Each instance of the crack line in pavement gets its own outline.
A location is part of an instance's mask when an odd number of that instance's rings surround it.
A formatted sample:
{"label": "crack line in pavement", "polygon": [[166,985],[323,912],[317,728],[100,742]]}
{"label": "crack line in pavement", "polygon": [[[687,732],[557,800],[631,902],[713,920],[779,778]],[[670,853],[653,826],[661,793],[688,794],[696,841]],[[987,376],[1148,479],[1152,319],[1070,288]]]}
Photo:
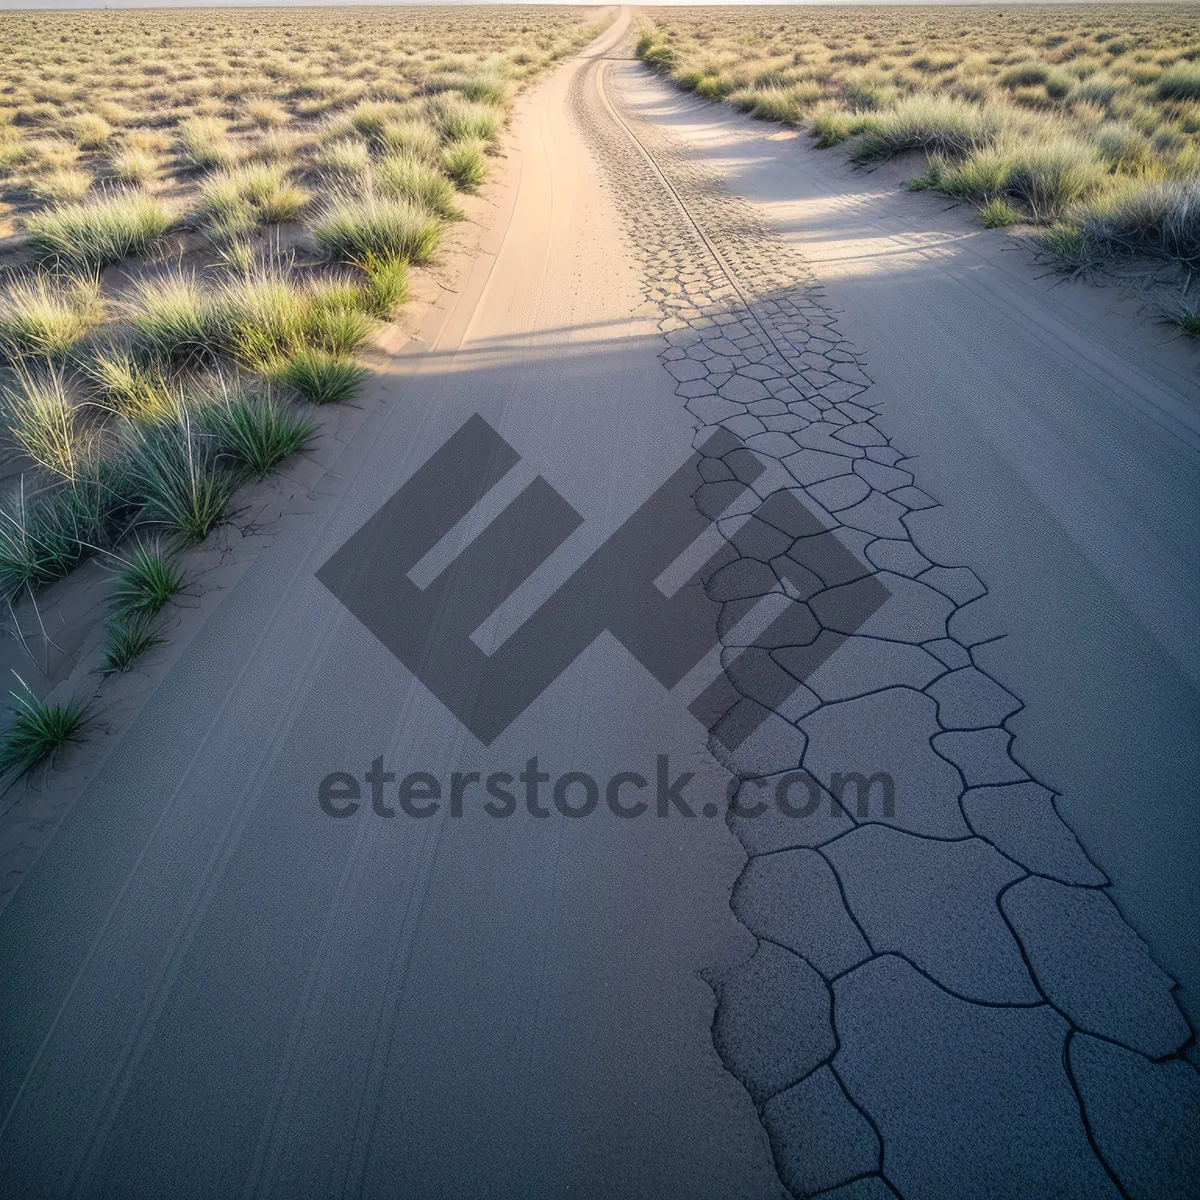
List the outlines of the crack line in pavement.
{"label": "crack line in pavement", "polygon": [[[660,358],[699,427],[697,449],[722,428],[737,436],[741,449],[701,460],[696,506],[707,512],[740,481],[759,499],[729,536],[739,556],[706,582],[718,604],[727,710],[710,731],[753,705],[763,723],[732,752],[711,736],[709,749],[742,781],[738,800],[800,768],[818,781],[822,810],[805,829],[781,819],[726,820],[749,856],[729,903],[758,942],[754,955],[715,983],[714,1045],[759,1109],[781,1178],[792,1194],[940,1196],[1186,1197],[1199,1168],[1192,1129],[1200,1112],[1200,1076],[1180,1055],[1195,1037],[1172,997],[1173,984],[1103,890],[1109,884],[1056,809],[1055,797],[1015,760],[1006,723],[1022,704],[975,661],[974,648],[996,639],[979,605],[988,590],[969,568],[940,565],[920,552],[908,523],[912,513],[935,506],[881,431],[860,354],[842,338],[807,263],[759,215],[650,122],[621,112],[605,86],[610,68],[599,63],[573,80],[570,103],[622,215],[665,346]],[[836,770],[885,771],[896,783],[896,813],[835,801]],[[733,641],[751,605],[777,603],[774,643]],[[800,536],[771,504],[781,491],[803,498],[825,532]],[[861,626],[847,621],[844,611],[870,580],[885,584],[890,598]],[[746,480],[743,455],[753,456],[760,478]]]}

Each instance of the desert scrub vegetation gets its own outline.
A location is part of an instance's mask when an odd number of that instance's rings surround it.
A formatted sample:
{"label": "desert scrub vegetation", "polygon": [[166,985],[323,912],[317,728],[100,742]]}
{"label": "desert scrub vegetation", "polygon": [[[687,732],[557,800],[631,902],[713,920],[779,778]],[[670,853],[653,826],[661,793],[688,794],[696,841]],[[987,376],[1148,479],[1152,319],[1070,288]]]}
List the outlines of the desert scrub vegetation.
{"label": "desert scrub vegetation", "polygon": [[[20,213],[42,200],[82,200],[92,179],[155,187],[170,198],[191,199],[203,172],[235,172],[251,160],[281,164],[290,177],[274,187],[304,189],[322,167],[343,173],[363,169],[363,145],[382,155],[409,154],[440,168],[441,147],[462,141],[496,143],[510,99],[527,81],[596,34],[600,9],[516,5],[502,6],[205,11],[19,12],[5,16],[5,54],[0,63],[0,189]],[[244,226],[253,218],[228,177],[210,187],[206,210],[233,208]],[[290,220],[296,203],[284,203],[281,219]]]}
{"label": "desert scrub vegetation", "polygon": [[[910,182],[910,189],[934,188],[975,205],[987,226],[1036,225],[1039,246],[1075,270],[1122,261],[1132,255],[1157,262],[1186,289],[1200,260],[1200,5],[1129,4],[980,7],[788,7],[644,9],[638,56],[681,88],[762,118],[803,127],[821,148],[843,144],[852,160],[867,165],[908,152],[922,153],[927,161]],[[1191,311],[1186,296],[1172,311]]]}
{"label": "desert scrub vegetation", "polygon": [[[184,586],[180,554],[237,512],[239,488],[305,451],[318,423],[314,406],[351,401],[367,377],[357,351],[406,301],[410,267],[429,261],[459,210],[458,195],[483,183],[514,95],[543,70],[597,34],[600,9],[519,6],[471,7],[54,11],[6,13],[0,71],[0,215],[13,218],[0,225],[0,444],[9,459],[0,477],[0,596],[10,604],[29,599],[91,557],[116,565],[101,673],[126,671],[159,641],[159,613]],[[71,706],[48,706],[23,693],[7,741],[0,737],[0,763],[24,769],[75,735],[83,719]]]}

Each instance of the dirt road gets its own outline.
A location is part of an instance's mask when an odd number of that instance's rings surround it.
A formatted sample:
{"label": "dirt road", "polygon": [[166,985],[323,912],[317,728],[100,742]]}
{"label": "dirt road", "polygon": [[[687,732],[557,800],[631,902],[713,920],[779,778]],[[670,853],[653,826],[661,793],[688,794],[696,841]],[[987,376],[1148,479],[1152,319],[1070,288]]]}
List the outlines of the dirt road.
{"label": "dirt road", "polygon": [[[991,642],[1005,630],[986,589],[1012,589],[1012,558],[974,553],[987,530],[954,488],[1003,457],[933,438],[883,360],[902,355],[886,307],[839,315],[768,204],[734,198],[703,128],[628,57],[628,15],[520,102],[494,223],[464,288],[378,383],[390,400],[331,471],[312,514],[289,525],[212,614],[89,786],[0,917],[0,1172],[6,1196],[591,1196],[1185,1196],[1194,1178],[1198,1075],[1180,1052],[1193,1037],[1172,993],[1169,922],[1127,923],[1110,899],[1105,870],[1135,893],[1088,837],[1086,853],[1052,799],[1067,772],[1035,730],[1072,728],[1070,716],[1031,705]],[[1182,504],[1196,446],[1175,432],[1157,450]],[[1115,524],[1107,545],[1138,558],[1151,591],[1152,547],[1127,546]],[[1163,582],[1186,596],[1187,560],[1163,553]],[[1128,499],[1100,470],[1087,477],[1111,508]],[[933,354],[945,328],[900,325]],[[1010,754],[1010,720],[1039,750]]]}

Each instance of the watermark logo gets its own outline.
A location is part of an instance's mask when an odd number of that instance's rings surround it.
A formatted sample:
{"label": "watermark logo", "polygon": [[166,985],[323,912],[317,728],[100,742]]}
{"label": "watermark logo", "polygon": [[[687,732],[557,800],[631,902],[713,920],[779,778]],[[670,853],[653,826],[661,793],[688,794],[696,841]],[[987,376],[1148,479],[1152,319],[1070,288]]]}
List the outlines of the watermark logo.
{"label": "watermark logo", "polygon": [[[316,573],[322,584],[486,746],[491,745],[604,631],[610,632],[665,689],[672,690],[719,644],[720,603],[709,596],[706,581],[743,556],[735,537],[720,544],[669,596],[656,582],[734,505],[743,500],[766,467],[736,436],[720,430],[684,463],[493,653],[485,653],[471,637],[583,522],[583,516],[539,475],[447,566],[423,588],[410,577],[419,563],[520,461],[520,456],[481,416],[472,416]],[[732,751],[797,687],[778,672],[769,686],[777,691],[748,704],[722,671],[688,706],[691,712]],[[755,516],[794,539],[803,539],[821,559],[822,579],[838,573],[837,560],[856,561],[794,490],[783,490],[759,505]],[[861,625],[888,597],[887,589],[869,578],[855,591],[841,637]],[[718,489],[719,505],[695,502],[705,458],[724,460],[732,477]],[[838,637],[808,659],[811,672],[838,647]],[[777,644],[770,625],[758,635],[762,647]]]}
{"label": "watermark logo", "polygon": [[688,790],[696,777],[691,771],[674,769],[667,754],[657,754],[653,767],[616,771],[603,780],[584,770],[570,770],[553,777],[533,755],[522,766],[493,772],[453,771],[447,780],[428,770],[415,770],[402,775],[385,768],[383,755],[376,757],[365,772],[333,771],[319,781],[317,803],[325,815],[339,819],[355,816],[363,808],[381,818],[407,817],[421,820],[443,813],[458,821],[467,810],[502,820],[520,812],[542,819],[556,815],[579,820],[599,811],[625,820],[651,816],[663,819],[729,816],[751,820],[772,812],[791,819],[813,819],[827,804],[830,817],[843,819],[852,809],[858,821],[870,818],[874,800],[876,815],[888,820],[895,815],[895,782],[888,773],[833,772],[828,790],[807,772],[796,770],[771,778],[731,779],[726,786],[723,805],[710,797],[701,805]]}

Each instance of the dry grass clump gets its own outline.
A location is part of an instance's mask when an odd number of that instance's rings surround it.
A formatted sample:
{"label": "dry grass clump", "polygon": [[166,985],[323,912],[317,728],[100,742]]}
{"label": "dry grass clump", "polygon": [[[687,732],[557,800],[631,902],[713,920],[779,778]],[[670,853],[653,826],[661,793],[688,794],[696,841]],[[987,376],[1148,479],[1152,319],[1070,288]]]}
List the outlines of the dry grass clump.
{"label": "dry grass clump", "polygon": [[679,8],[648,10],[636,52],[681,87],[710,100],[724,100],[757,117],[807,126],[821,148],[845,142],[854,161],[867,163],[910,151],[925,152],[930,162],[909,186],[933,187],[977,204],[985,225],[1052,224],[1041,244],[1075,267],[1120,253],[1150,254],[1189,270],[1200,257],[1194,206],[1200,167],[1200,8],[1193,5],[1140,4],[1121,8],[1085,5],[897,8]]}
{"label": "dry grass clump", "polygon": [[309,199],[308,192],[292,180],[289,168],[280,162],[245,166],[209,175],[201,184],[199,195],[199,207],[202,217],[212,226],[228,234],[245,234],[259,225],[297,221]]}
{"label": "dry grass clump", "polygon": [[91,187],[93,180],[88,172],[73,168],[58,168],[30,179],[29,188],[33,195],[39,199],[50,202],[75,201],[83,199]]}
{"label": "dry grass clump", "polygon": [[111,168],[114,178],[122,182],[144,184],[158,171],[159,163],[157,156],[146,150],[127,146],[112,157]]}
{"label": "dry grass clump", "polygon": [[233,166],[239,156],[238,149],[230,137],[225,120],[211,116],[195,116],[184,119],[179,126],[179,140],[182,157],[186,164],[197,169],[222,168]]}

